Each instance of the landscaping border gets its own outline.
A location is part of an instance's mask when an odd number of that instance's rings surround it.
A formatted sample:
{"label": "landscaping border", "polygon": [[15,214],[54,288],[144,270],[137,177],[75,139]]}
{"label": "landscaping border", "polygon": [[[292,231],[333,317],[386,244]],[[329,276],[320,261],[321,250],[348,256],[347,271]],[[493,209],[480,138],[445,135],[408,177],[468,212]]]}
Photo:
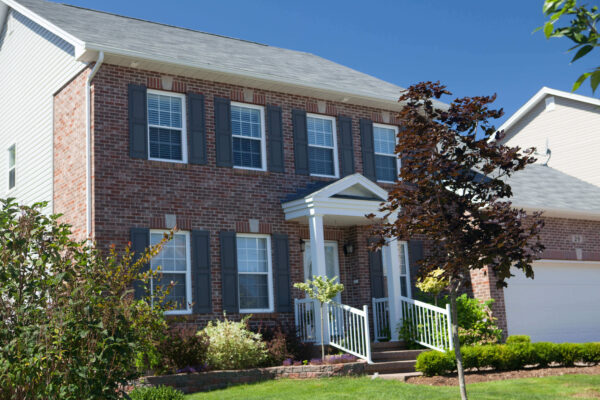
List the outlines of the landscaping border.
{"label": "landscaping border", "polygon": [[258,382],[268,380],[285,378],[292,379],[298,379],[319,378],[339,376],[357,376],[366,374],[365,362],[355,362],[351,363],[318,365],[288,366],[281,366],[240,370],[213,371],[197,373],[186,373],[158,376],[148,376],[139,379],[133,386],[137,387],[144,386],[157,386],[162,385],[174,387],[186,394],[225,388],[229,386]]}

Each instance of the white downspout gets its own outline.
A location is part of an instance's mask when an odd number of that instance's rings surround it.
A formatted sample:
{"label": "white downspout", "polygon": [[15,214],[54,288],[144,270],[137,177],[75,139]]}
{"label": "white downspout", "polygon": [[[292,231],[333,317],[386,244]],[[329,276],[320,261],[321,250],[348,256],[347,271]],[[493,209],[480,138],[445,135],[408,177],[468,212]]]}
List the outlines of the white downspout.
{"label": "white downspout", "polygon": [[101,66],[104,60],[104,52],[100,51],[96,62],[86,81],[86,92],[85,90],[86,98],[86,236],[88,240],[91,239],[92,231],[92,190],[91,167],[92,160],[91,149],[91,82],[97,72]]}

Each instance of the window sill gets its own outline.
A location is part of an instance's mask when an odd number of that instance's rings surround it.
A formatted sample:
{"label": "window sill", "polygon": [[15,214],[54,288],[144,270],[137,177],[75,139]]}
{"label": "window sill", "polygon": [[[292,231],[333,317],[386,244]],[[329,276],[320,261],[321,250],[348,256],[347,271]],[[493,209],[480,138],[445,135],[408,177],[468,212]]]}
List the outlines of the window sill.
{"label": "window sill", "polygon": [[250,169],[238,167],[232,167],[234,174],[238,175],[253,176],[262,176],[269,175],[271,171],[263,170]]}
{"label": "window sill", "polygon": [[252,310],[239,310],[239,313],[242,314],[252,314],[253,316],[260,315],[267,315],[271,316],[274,312],[274,310],[260,309],[256,309]]}
{"label": "window sill", "polygon": [[313,178],[331,179],[339,179],[339,177],[338,176],[330,175],[324,175],[314,174],[310,174],[310,177]]}

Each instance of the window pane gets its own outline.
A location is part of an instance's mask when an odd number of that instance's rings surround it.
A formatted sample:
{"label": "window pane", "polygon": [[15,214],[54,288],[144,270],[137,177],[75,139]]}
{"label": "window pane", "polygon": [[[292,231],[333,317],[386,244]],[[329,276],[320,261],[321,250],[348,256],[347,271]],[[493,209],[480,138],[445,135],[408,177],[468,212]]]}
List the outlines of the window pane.
{"label": "window pane", "polygon": [[407,266],[406,265],[406,245],[407,244],[403,243],[400,246],[400,274],[402,275],[406,275]]}
{"label": "window pane", "polygon": [[240,309],[269,309],[268,286],[268,278],[266,274],[256,275],[240,274],[239,279]]}
{"label": "window pane", "polygon": [[[327,277],[330,278],[337,276],[335,269],[335,247],[333,246],[327,245],[326,244],[325,249],[326,271]],[[338,281],[339,283],[339,278]]]}
{"label": "window pane", "polygon": [[235,166],[252,168],[262,168],[261,149],[261,144],[260,140],[233,137],[233,150],[234,164]]}
{"label": "window pane", "polygon": [[15,144],[8,149],[9,157],[8,164],[9,168],[13,168],[15,166],[16,162],[16,149]]}
{"label": "window pane", "polygon": [[328,175],[334,175],[333,153],[332,149],[319,148],[313,147],[309,147],[309,160],[310,172],[311,174]]}
{"label": "window pane", "polygon": [[172,96],[148,93],[147,97],[148,111],[148,121],[150,125],[156,125],[171,128],[182,128],[182,103],[181,98]]}
{"label": "window pane", "polygon": [[379,127],[374,127],[373,131],[374,137],[374,148],[376,153],[379,153],[393,155],[395,154],[395,130],[391,129]]}
{"label": "window pane", "polygon": [[266,242],[266,238],[237,237],[237,247],[238,269],[239,272],[268,272],[268,258]]}
{"label": "window pane", "polygon": [[16,183],[16,171],[14,168],[9,171],[9,189],[11,189],[15,187]]}
{"label": "window pane", "polygon": [[307,117],[307,125],[308,139],[309,145],[315,145],[322,146],[333,147],[333,128],[332,121],[328,119],[316,118],[311,117]]}
{"label": "window pane", "polygon": [[186,275],[179,273],[161,273],[153,282],[155,288],[161,288],[166,291],[172,283],[173,285],[165,298],[166,303],[171,303],[179,310],[187,308]]}
{"label": "window pane", "polygon": [[[165,244],[162,249],[151,261],[151,266],[154,271],[160,265],[162,271],[171,272],[169,271],[183,272],[187,272],[187,253],[185,235],[175,234],[173,239]],[[150,240],[150,244],[154,245],[158,243],[162,240],[163,236],[161,233],[151,233]]]}
{"label": "window pane", "polygon": [[252,108],[248,108],[239,106],[231,106],[231,116],[232,134],[235,136],[241,136],[257,138],[261,138],[262,134],[260,114],[260,110]]}
{"label": "window pane", "polygon": [[182,160],[182,136],[181,131],[177,130],[160,128],[150,127],[150,158],[156,158],[174,160]]}
{"label": "window pane", "polygon": [[397,178],[397,160],[395,156],[387,156],[375,155],[376,172],[376,176],[378,180],[383,181],[387,181],[394,182]]}

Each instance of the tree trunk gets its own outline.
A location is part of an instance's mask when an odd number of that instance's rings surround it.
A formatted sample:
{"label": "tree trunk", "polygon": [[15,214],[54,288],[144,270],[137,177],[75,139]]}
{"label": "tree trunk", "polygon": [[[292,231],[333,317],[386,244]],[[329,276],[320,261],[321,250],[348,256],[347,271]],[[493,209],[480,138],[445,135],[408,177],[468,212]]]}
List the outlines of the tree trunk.
{"label": "tree trunk", "polygon": [[458,317],[456,301],[456,292],[452,289],[449,296],[450,298],[450,305],[452,317],[451,320],[452,338],[456,359],[459,383],[460,391],[462,400],[468,400],[466,389],[466,385],[465,380],[462,356],[460,349],[460,345],[458,333]]}
{"label": "tree trunk", "polygon": [[323,363],[325,359],[324,342],[324,315],[323,311],[324,309],[324,305],[321,301],[320,306],[321,324],[320,329],[321,327],[321,343],[322,357],[322,361]]}

